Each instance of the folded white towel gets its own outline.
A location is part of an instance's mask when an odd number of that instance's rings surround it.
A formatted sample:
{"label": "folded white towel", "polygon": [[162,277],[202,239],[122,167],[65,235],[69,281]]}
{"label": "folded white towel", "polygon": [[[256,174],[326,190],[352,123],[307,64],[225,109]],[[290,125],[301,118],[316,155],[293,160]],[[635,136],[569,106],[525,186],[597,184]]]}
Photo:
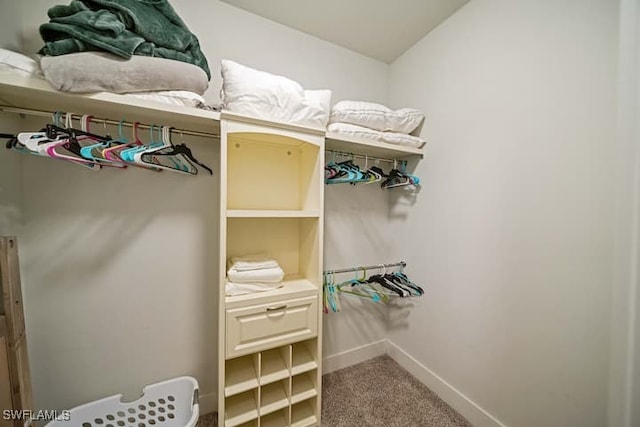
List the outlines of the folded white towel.
{"label": "folded white towel", "polygon": [[227,296],[243,295],[244,294],[262,292],[271,290],[276,289],[282,286],[282,282],[274,283],[237,283],[228,281],[225,288],[225,292]]}
{"label": "folded white towel", "polygon": [[265,269],[255,270],[239,271],[232,268],[227,271],[228,279],[233,282],[242,283],[260,282],[263,283],[273,283],[282,281],[284,274],[283,270],[279,267]]}
{"label": "folded white towel", "polygon": [[279,266],[276,260],[269,258],[264,255],[249,255],[251,256],[237,257],[232,257],[228,264],[228,268],[238,271],[256,270],[263,269],[275,268]]}

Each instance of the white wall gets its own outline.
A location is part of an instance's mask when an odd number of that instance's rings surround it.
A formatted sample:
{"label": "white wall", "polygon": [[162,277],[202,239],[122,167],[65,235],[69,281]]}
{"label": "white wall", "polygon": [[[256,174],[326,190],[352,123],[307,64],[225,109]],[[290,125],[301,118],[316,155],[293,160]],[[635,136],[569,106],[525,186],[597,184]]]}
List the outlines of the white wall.
{"label": "white wall", "polygon": [[[145,171],[102,171],[96,175],[75,166],[38,158],[24,159],[24,204],[23,263],[25,304],[35,401],[37,408],[67,408],[120,390],[135,395],[143,384],[186,373],[198,377],[205,411],[216,403],[217,337],[216,287],[217,225],[218,178],[200,177],[192,178],[164,173],[157,176]],[[307,88],[329,88],[334,90],[334,100],[350,98],[387,102],[387,65],[216,1],[176,0],[171,2],[199,39],[212,69],[213,79],[206,97],[216,102],[220,86],[219,61],[224,57],[298,80]],[[327,190],[326,233],[326,266],[332,268],[387,261],[390,247],[389,230],[378,226],[387,206],[383,193],[375,188],[355,189],[346,187]],[[325,355],[331,355],[385,337],[385,312],[376,306],[336,314],[325,322]],[[20,3],[23,19],[19,36],[24,52],[34,52],[42,45],[36,30],[46,19],[46,9],[60,1],[38,0]],[[191,143],[199,156],[215,166],[216,145],[202,141]],[[360,206],[370,206],[372,211],[362,213]]]}
{"label": "white wall", "polygon": [[[405,219],[395,220],[396,250],[408,260],[412,275],[427,286],[426,297],[416,302],[406,326],[390,330],[390,340],[506,425],[515,427],[564,426],[599,427],[606,424],[613,233],[613,144],[615,133],[617,38],[617,2],[605,0],[516,0],[473,0],[392,64],[390,72],[390,101],[393,107],[410,106],[425,110],[427,121],[422,134],[430,141],[416,172],[423,181],[422,191]],[[490,425],[479,419],[477,425]]]}

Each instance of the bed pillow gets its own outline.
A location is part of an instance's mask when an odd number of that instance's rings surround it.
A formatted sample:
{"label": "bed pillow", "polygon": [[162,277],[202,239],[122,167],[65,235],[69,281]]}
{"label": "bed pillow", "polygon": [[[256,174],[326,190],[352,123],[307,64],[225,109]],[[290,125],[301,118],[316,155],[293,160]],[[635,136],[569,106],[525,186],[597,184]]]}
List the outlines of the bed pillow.
{"label": "bed pillow", "polygon": [[29,77],[34,76],[39,78],[43,78],[38,63],[30,57],[23,54],[4,49],[0,49],[0,69],[4,69],[22,76]]}
{"label": "bed pillow", "polygon": [[331,94],[331,90],[305,91],[300,84],[286,77],[272,74],[242,65],[230,60],[223,59],[221,63],[221,71],[223,80],[222,97],[223,108],[229,111],[253,117],[306,126],[324,128],[327,123],[329,115]]}
{"label": "bed pillow", "polygon": [[425,140],[418,137],[406,134],[393,132],[384,132],[356,125],[344,123],[332,123],[328,125],[328,132],[339,134],[350,137],[362,139],[367,139],[384,142],[392,144],[416,148],[421,148],[426,144]]}
{"label": "bed pillow", "polygon": [[408,134],[412,132],[420,125],[424,118],[424,114],[420,110],[409,108],[404,108],[397,110],[392,110],[383,105],[369,102],[359,101],[340,101],[333,106],[330,118],[330,123],[348,123],[380,131],[385,131]]}
{"label": "bed pillow", "polygon": [[162,58],[135,55],[127,60],[105,52],[81,52],[56,56],[43,56],[39,62],[46,79],[54,89],[67,92],[81,93],[90,92],[103,92],[122,93],[160,91],[187,91],[202,95],[208,87],[208,78],[203,69],[195,65],[184,62]]}

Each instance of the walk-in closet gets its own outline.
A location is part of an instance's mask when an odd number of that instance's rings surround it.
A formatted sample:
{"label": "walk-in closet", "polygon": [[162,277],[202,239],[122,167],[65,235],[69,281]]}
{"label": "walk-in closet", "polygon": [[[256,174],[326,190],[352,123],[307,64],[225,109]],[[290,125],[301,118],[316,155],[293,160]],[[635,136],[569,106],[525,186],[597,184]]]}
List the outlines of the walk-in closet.
{"label": "walk-in closet", "polygon": [[640,78],[640,0],[464,0],[309,2],[242,0],[38,0],[19,2],[0,2],[0,427],[377,427],[640,427],[640,323],[637,275]]}

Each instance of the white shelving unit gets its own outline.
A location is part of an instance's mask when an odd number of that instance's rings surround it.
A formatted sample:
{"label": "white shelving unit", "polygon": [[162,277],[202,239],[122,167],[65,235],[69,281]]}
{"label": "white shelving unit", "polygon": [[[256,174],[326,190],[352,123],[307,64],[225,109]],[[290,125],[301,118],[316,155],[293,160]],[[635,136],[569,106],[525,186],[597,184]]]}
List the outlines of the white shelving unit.
{"label": "white shelving unit", "polygon": [[[219,377],[225,385],[225,393],[218,398],[219,425],[229,427],[242,425],[279,426],[299,425],[304,426],[318,425],[320,419],[321,349],[321,279],[322,271],[324,130],[285,125],[272,126],[267,122],[223,114],[221,120],[221,163],[220,282]],[[233,296],[225,296],[227,258],[262,253],[277,260],[286,275],[281,287],[267,292]],[[306,381],[297,377],[302,371],[307,375]]]}

